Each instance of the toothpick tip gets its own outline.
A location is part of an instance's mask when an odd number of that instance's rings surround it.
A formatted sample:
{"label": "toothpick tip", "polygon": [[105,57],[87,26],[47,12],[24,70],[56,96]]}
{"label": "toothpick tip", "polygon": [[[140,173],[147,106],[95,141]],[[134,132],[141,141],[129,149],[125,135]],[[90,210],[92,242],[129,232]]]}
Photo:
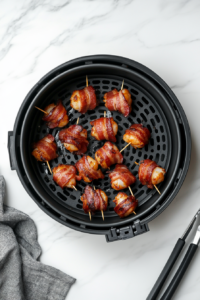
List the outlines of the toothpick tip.
{"label": "toothpick tip", "polygon": [[124,82],[124,78],[122,82],[121,91],[123,88]]}
{"label": "toothpick tip", "polygon": [[161,193],[157,187],[158,186],[154,185],[155,188],[160,195],[161,195]]}
{"label": "toothpick tip", "polygon": [[52,171],[50,165],[48,161],[46,161],[48,168],[51,174],[52,174]]}
{"label": "toothpick tip", "polygon": [[132,196],[134,196],[134,195],[130,186],[128,187]]}

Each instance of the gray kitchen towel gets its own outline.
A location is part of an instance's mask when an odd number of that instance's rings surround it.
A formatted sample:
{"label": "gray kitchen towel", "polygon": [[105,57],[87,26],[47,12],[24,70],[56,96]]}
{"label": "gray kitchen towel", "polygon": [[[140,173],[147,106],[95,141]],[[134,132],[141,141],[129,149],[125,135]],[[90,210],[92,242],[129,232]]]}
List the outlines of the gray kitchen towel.
{"label": "gray kitchen towel", "polygon": [[22,212],[3,204],[5,193],[5,179],[0,175],[0,300],[64,300],[71,286],[75,281],[75,279],[52,267],[47,266],[39,262],[38,260],[41,253],[41,248],[37,240],[37,230],[33,221],[29,216]]}

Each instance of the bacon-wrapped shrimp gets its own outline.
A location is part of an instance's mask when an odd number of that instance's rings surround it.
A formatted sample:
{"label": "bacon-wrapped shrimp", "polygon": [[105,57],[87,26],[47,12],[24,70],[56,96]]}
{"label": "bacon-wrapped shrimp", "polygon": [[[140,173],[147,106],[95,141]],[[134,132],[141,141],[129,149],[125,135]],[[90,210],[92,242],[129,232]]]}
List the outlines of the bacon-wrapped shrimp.
{"label": "bacon-wrapped shrimp", "polygon": [[83,114],[84,114],[89,110],[94,110],[96,107],[98,103],[97,102],[95,91],[95,90],[92,86],[88,86],[81,90],[75,90],[72,94],[71,98],[70,99],[70,103],[71,107]]}
{"label": "bacon-wrapped shrimp", "polygon": [[116,146],[110,142],[106,142],[101,148],[96,151],[95,156],[96,161],[100,164],[102,168],[106,169],[110,167],[113,164],[121,164],[123,161],[123,157]]}
{"label": "bacon-wrapped shrimp", "polygon": [[108,202],[108,198],[105,192],[100,189],[95,190],[90,186],[86,186],[84,193],[81,197],[81,201],[83,202],[83,209],[85,213],[89,213],[90,212],[94,213],[96,211],[106,211],[107,209]]}
{"label": "bacon-wrapped shrimp", "polygon": [[54,141],[54,137],[50,134],[49,134],[40,140],[32,144],[32,148],[33,148],[32,154],[36,159],[38,161],[47,162],[54,159],[58,157],[57,152],[56,154],[57,148],[57,146],[55,142]]}
{"label": "bacon-wrapped shrimp", "polygon": [[64,129],[59,132],[59,138],[62,143],[64,143],[65,148],[69,151],[71,152],[75,152],[77,154],[82,154],[86,152],[87,151],[87,147],[89,143],[87,139],[87,130],[85,129],[80,125],[72,125],[68,128]]}
{"label": "bacon-wrapped shrimp", "polygon": [[101,118],[95,120],[90,122],[91,125],[93,126],[91,132],[91,136],[92,136],[97,140],[108,140],[112,142],[116,142],[116,135],[118,130],[118,126],[116,122],[114,121],[112,117],[110,118],[101,117]]}
{"label": "bacon-wrapped shrimp", "polygon": [[136,200],[134,196],[130,195],[128,196],[127,194],[123,192],[119,192],[113,201],[114,202],[116,206],[115,206],[114,210],[119,216],[121,218],[125,217],[129,215],[134,212],[136,208],[138,205],[138,200]]}
{"label": "bacon-wrapped shrimp", "polygon": [[94,159],[89,156],[83,156],[75,165],[77,169],[79,172],[79,180],[83,179],[86,182],[91,182],[96,179],[104,179],[104,177],[105,177],[100,169],[98,171],[98,163]]}
{"label": "bacon-wrapped shrimp", "polygon": [[151,134],[150,133],[149,129],[145,127],[141,124],[132,124],[129,129],[126,130],[124,135],[123,136],[123,140],[129,144],[129,143],[135,148],[143,148],[148,142]]}
{"label": "bacon-wrapped shrimp", "polygon": [[61,127],[63,127],[68,124],[69,120],[67,113],[67,112],[61,101],[60,99],[56,104],[53,103],[44,108],[45,113],[42,119],[46,122],[47,122],[47,126],[50,128]]}
{"label": "bacon-wrapped shrimp", "polygon": [[164,168],[162,168],[156,164],[157,163],[149,159],[147,159],[140,162],[138,173],[140,182],[144,185],[147,185],[148,188],[153,189],[154,185],[156,185],[163,181],[164,181],[164,176],[166,172]]}
{"label": "bacon-wrapped shrimp", "polygon": [[53,172],[53,180],[63,189],[64,187],[69,188],[74,188],[76,185],[76,179],[77,170],[75,166],[69,165],[59,164],[58,166],[54,167]]}
{"label": "bacon-wrapped shrimp", "polygon": [[136,178],[129,170],[124,164],[117,164],[115,167],[115,169],[113,171],[109,172],[109,176],[111,180],[111,185],[113,189],[117,190],[121,190],[127,188],[134,183],[135,183],[136,179]]}
{"label": "bacon-wrapped shrimp", "polygon": [[129,115],[132,109],[132,102],[131,95],[127,89],[122,89],[124,90],[117,91],[117,89],[112,90],[104,94],[104,98],[105,106],[111,111],[118,111],[124,115],[126,117]]}

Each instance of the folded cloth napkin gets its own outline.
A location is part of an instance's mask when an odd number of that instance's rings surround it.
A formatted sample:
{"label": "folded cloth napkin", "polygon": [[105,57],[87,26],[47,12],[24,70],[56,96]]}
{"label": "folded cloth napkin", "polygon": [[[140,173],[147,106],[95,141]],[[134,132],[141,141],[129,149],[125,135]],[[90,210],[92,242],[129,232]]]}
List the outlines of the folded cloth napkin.
{"label": "folded cloth napkin", "polygon": [[39,262],[38,259],[41,254],[41,248],[37,241],[37,232],[36,227],[32,219],[27,215],[22,212],[3,204],[5,193],[5,179],[0,175],[0,300],[64,300],[71,286],[75,281],[75,279],[52,267],[47,266]]}

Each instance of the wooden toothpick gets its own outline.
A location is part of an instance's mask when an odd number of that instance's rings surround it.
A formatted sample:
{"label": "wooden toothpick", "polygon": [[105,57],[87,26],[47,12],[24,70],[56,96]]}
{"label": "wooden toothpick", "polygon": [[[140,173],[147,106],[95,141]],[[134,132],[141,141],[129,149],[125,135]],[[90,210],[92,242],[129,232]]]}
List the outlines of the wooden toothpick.
{"label": "wooden toothpick", "polygon": [[[134,195],[130,186],[128,187],[132,196],[134,197]],[[136,212],[134,210],[133,213],[134,214],[136,215]]]}
{"label": "wooden toothpick", "polygon": [[89,214],[90,220],[91,222],[91,212],[89,210]]}
{"label": "wooden toothpick", "polygon": [[[101,210],[102,216],[103,221],[104,219],[104,215],[103,210]],[[93,186],[94,190],[96,190],[95,186]]]}
{"label": "wooden toothpick", "polygon": [[77,126],[79,122],[79,116],[77,120]]}
{"label": "wooden toothpick", "polygon": [[122,82],[121,91],[123,88],[124,82],[124,78]]}
{"label": "wooden toothpick", "polygon": [[52,174],[52,171],[48,161],[46,161],[48,167],[51,174]]}
{"label": "wooden toothpick", "polygon": [[41,111],[46,114],[49,114],[47,112],[41,109],[36,106],[35,107],[35,108]]}
{"label": "wooden toothpick", "polygon": [[74,185],[73,188],[74,189],[77,191],[76,187]]}
{"label": "wooden toothpick", "polygon": [[128,143],[124,148],[119,151],[122,152],[132,143]]}
{"label": "wooden toothpick", "polygon": [[86,74],[86,85],[88,88],[88,78]]}
{"label": "wooden toothpick", "polygon": [[132,196],[134,196],[134,195],[130,186],[128,187],[130,191]]}
{"label": "wooden toothpick", "polygon": [[106,111],[104,111],[104,119],[106,116]]}
{"label": "wooden toothpick", "polygon": [[161,195],[161,193],[157,187],[158,186],[154,185],[155,188],[160,195]]}

